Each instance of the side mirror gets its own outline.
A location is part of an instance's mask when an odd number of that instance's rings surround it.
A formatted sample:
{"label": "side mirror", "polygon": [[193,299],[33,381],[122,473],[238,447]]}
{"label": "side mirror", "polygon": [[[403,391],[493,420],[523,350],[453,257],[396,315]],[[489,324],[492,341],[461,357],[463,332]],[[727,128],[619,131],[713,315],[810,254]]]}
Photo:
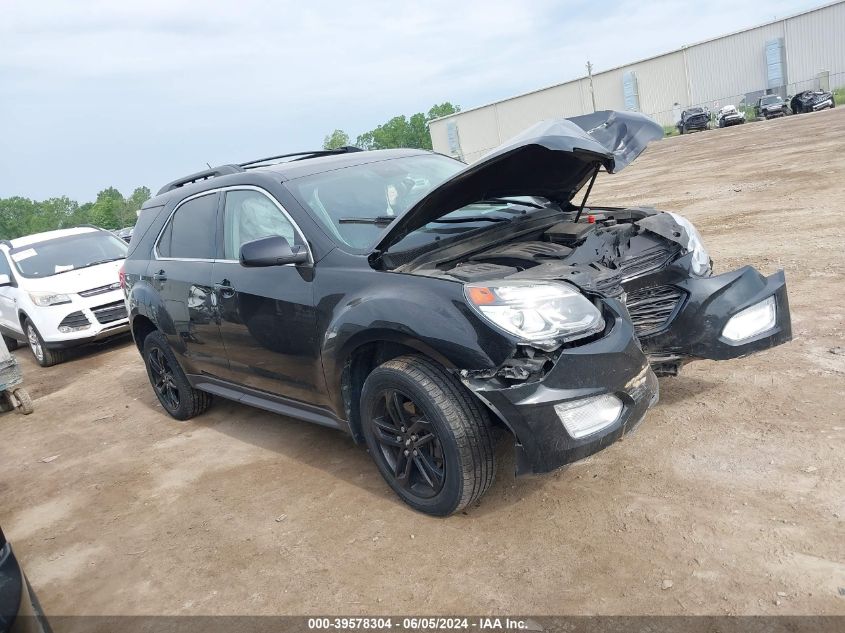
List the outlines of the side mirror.
{"label": "side mirror", "polygon": [[247,267],[262,267],[277,266],[289,264],[299,264],[308,262],[308,254],[306,248],[298,246],[291,247],[286,239],[280,236],[270,236],[242,244],[240,251],[240,264]]}
{"label": "side mirror", "polygon": [[0,287],[6,286],[10,286],[11,284],[11,280],[8,274],[0,274]]}

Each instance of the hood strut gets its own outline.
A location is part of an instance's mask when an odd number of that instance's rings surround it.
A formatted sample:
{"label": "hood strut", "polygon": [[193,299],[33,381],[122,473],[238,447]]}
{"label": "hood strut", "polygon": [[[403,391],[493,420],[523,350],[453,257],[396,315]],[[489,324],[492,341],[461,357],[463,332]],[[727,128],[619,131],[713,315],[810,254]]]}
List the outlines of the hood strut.
{"label": "hood strut", "polygon": [[574,220],[574,222],[578,222],[582,214],[589,196],[594,183],[596,179],[601,167],[600,163],[596,163],[596,167],[594,172],[589,183],[586,191]]}

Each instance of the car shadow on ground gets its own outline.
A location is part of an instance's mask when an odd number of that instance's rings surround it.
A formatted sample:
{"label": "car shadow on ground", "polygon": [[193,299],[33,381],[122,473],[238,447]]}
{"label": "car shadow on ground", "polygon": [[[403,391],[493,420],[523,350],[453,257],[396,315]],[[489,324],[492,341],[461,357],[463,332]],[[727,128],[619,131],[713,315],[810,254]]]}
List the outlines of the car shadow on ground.
{"label": "car shadow on ground", "polygon": [[[356,445],[350,436],[338,430],[283,416],[217,397],[209,411],[189,422],[192,426],[225,434],[233,439],[277,454],[284,460],[291,460],[322,472],[330,477],[354,486],[375,498],[414,512],[399,499],[382,478],[365,447]],[[502,511],[528,497],[536,496],[568,479],[576,480],[579,471],[566,466],[547,474],[516,477],[512,435],[502,430],[496,441],[497,473],[495,482],[478,503],[465,509],[462,514],[480,517]],[[661,378],[661,404],[669,405],[697,397],[715,387],[717,382],[682,376],[675,378]],[[151,393],[145,400],[167,421],[179,424],[170,419]]]}
{"label": "car shadow on ground", "polygon": [[703,395],[717,387],[719,383],[713,381],[691,376],[686,376],[682,375],[675,377],[665,377],[659,379],[660,399],[657,406],[666,405],[671,405],[695,398],[701,399]]}
{"label": "car shadow on ground", "polygon": [[[132,343],[132,335],[127,333],[113,337],[97,343],[70,349],[64,362],[51,367],[42,367],[38,365],[28,345],[21,343],[19,347],[12,352],[22,370],[24,385],[34,399],[54,393],[72,384],[78,375],[68,370],[68,366],[77,366],[79,372],[91,367],[99,367],[99,358]],[[92,361],[94,365],[89,366],[88,361]]]}

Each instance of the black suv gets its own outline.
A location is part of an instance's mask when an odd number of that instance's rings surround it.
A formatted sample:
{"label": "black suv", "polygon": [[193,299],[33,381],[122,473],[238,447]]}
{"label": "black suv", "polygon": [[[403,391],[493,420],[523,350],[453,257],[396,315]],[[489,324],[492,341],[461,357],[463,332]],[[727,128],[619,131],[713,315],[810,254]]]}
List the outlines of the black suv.
{"label": "black suv", "polygon": [[754,106],[755,118],[767,120],[773,118],[782,117],[788,114],[788,109],[787,105],[779,95],[769,94],[759,97]]}
{"label": "black suv", "polygon": [[[445,516],[477,500],[494,481],[494,437],[507,433],[515,444],[517,473],[543,473],[596,452],[637,426],[658,395],[656,374],[676,374],[684,363],[697,358],[721,359],[742,356],[790,340],[790,318],[783,272],[765,277],[750,267],[712,277],[710,259],[695,228],[683,217],[646,208],[584,207],[598,170],[619,171],[664,131],[654,121],[636,113],[603,112],[539,124],[471,166],[432,152],[413,150],[358,151],[353,148],[275,157],[212,169],[171,182],[142,208],[122,274],[132,331],[160,403],[173,417],[185,420],[206,410],[213,394],[345,431],[368,448],[384,478],[403,500],[422,512]],[[587,191],[577,206],[572,201],[578,191]]]}
{"label": "black suv", "polygon": [[710,129],[710,112],[700,107],[694,107],[683,111],[681,114],[681,120],[676,124],[680,134],[684,134],[693,131],[702,131]]}

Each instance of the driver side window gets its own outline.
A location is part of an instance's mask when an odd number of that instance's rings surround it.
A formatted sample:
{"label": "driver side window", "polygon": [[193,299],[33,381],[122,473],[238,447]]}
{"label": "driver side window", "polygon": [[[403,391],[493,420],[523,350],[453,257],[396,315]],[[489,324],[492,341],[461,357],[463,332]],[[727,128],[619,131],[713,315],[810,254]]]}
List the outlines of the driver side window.
{"label": "driver side window", "polygon": [[291,246],[304,244],[304,242],[283,212],[265,194],[252,190],[226,191],[224,214],[224,260],[238,260],[241,244],[269,236],[280,236],[285,238]]}

